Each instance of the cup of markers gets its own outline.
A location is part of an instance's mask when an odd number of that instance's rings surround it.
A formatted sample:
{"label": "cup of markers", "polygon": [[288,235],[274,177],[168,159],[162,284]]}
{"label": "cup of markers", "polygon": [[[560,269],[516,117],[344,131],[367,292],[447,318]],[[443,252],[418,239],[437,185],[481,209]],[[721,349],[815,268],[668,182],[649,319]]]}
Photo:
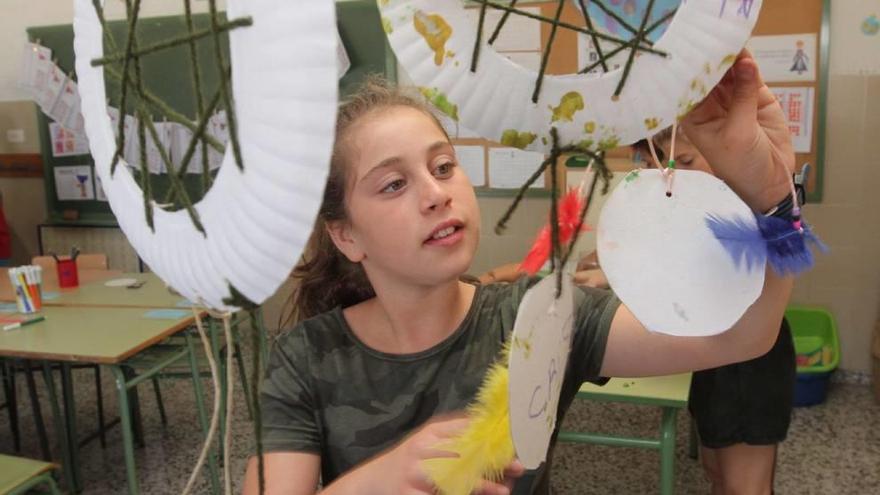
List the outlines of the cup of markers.
{"label": "cup of markers", "polygon": [[9,269],[8,274],[14,290],[16,297],[17,306],[20,313],[33,313],[42,310],[42,296],[41,292],[42,276],[42,267],[34,265],[28,265]]}

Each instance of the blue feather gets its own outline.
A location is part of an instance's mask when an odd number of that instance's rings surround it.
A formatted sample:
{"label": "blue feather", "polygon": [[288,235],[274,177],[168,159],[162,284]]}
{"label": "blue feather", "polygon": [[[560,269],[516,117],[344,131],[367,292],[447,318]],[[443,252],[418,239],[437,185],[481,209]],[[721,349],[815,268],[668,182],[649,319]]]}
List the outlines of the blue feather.
{"label": "blue feather", "polygon": [[756,215],[761,232],[767,243],[768,262],[777,274],[784,276],[798,274],[812,267],[814,263],[813,255],[806,243],[805,235],[795,229],[790,220],[770,216]]}
{"label": "blue feather", "polygon": [[732,219],[722,219],[710,214],[706,219],[707,225],[731,257],[737,267],[744,266],[749,271],[764,265],[767,260],[767,245],[760,231],[740,217]]}
{"label": "blue feather", "polygon": [[757,228],[748,224],[743,218],[725,219],[710,215],[706,219],[706,224],[730,255],[737,267],[744,265],[749,271],[768,262],[778,275],[798,274],[812,267],[814,263],[814,257],[807,243],[811,244],[824,253],[828,251],[827,246],[821,242],[806,223],[802,221],[803,233],[795,229],[791,221],[771,216],[755,215],[757,222]]}

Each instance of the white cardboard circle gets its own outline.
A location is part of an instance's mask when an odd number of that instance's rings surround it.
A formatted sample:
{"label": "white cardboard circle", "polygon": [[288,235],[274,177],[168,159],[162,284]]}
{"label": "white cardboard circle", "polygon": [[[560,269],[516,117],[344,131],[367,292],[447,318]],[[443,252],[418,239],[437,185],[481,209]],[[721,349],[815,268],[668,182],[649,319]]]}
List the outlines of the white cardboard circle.
{"label": "white cardboard circle", "polygon": [[545,460],[551,436],[555,427],[559,396],[571,348],[574,310],[570,277],[564,276],[561,296],[556,300],[556,275],[550,274],[527,291],[519,306],[513,332],[509,363],[509,397],[511,433],[518,459],[528,469],[535,469]]}
{"label": "white cardboard circle", "polygon": [[648,330],[678,336],[704,336],[718,334],[730,328],[761,293],[764,280],[764,265],[750,270],[739,268],[705,223],[710,214],[722,219],[738,218],[752,226],[757,225],[753,214],[745,203],[720,180],[705,172],[676,170],[672,198],[666,196],[666,180],[658,170],[638,170],[630,173],[611,194],[600,215],[597,231],[597,244],[600,263],[615,293]]}
{"label": "white cardboard circle", "polygon": [[112,279],[105,282],[104,285],[108,287],[126,287],[131,285],[137,283],[137,279],[131,278],[115,278],[117,279]]}
{"label": "white cardboard circle", "polygon": [[[534,151],[548,152],[553,147],[549,132],[552,126],[559,131],[560,145],[574,145],[596,150],[632,143],[667,127],[705,97],[732,64],[748,38],[760,12],[762,0],[750,0],[746,10],[725,0],[706,0],[683,2],[665,33],[654,47],[671,55],[666,57],[643,53],[635,60],[623,90],[616,102],[612,97],[624,72],[622,68],[597,75],[547,75],[536,104],[531,101],[537,73],[512,62],[487,44],[488,34],[482,38],[476,73],[470,71],[478,15],[467,15],[461,0],[383,0],[379,2],[383,23],[395,55],[410,77],[439,108],[469,129],[488,139]],[[490,35],[494,25],[486,29]]]}
{"label": "white cardboard circle", "polygon": [[257,305],[276,292],[298,260],[310,234],[322,198],[334,135],[337,95],[335,6],[323,0],[280,2],[265,0],[228,0],[226,13],[230,19],[250,15],[254,25],[229,32],[233,92],[244,171],[239,171],[228,148],[213,186],[195,207],[208,236],[198,233],[185,210],[170,212],[154,207],[154,232],[146,224],[142,191],[123,162],[111,177],[110,166],[116,145],[107,110],[103,67],[92,67],[90,61],[103,56],[102,29],[90,0],[75,0],[74,46],[83,116],[96,171],[120,227],[145,263],[185,298],[216,309],[231,310],[239,309],[223,302],[233,287]]}

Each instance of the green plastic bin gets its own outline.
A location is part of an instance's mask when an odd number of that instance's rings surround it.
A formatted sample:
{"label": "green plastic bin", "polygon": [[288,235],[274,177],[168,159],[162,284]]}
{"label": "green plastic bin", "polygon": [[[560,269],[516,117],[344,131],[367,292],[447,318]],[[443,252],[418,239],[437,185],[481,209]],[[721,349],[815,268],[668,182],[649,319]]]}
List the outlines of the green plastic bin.
{"label": "green plastic bin", "polygon": [[825,401],[831,373],[837,368],[840,358],[840,346],[836,323],[832,314],[823,308],[803,306],[791,306],[786,310],[785,315],[791,329],[798,364],[795,390],[794,405],[799,407],[819,404]]}

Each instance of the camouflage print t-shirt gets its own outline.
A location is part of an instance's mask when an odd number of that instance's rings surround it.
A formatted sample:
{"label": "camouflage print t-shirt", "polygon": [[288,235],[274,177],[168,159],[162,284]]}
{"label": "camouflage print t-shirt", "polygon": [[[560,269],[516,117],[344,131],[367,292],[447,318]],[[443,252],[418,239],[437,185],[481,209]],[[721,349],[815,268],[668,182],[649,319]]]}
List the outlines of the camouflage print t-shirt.
{"label": "camouflage print t-shirt", "polygon": [[[263,443],[266,452],[307,452],[321,455],[322,482],[326,485],[353,467],[392,446],[407,434],[437,414],[462,410],[474,399],[487,369],[496,358],[513,328],[518,306],[525,292],[538,279],[522,279],[514,284],[495,284],[478,287],[468,314],[454,334],[432,348],[413,354],[388,354],[369,348],[356,337],[346,322],[340,308],[304,321],[278,339],[270,357],[262,391]],[[611,321],[620,302],[611,292],[595,289],[574,290],[577,313],[572,353],[563,384],[559,409],[560,419],[568,407],[581,383],[585,381],[604,383],[599,374]],[[543,469],[520,478],[514,494],[548,493],[548,471]]]}

